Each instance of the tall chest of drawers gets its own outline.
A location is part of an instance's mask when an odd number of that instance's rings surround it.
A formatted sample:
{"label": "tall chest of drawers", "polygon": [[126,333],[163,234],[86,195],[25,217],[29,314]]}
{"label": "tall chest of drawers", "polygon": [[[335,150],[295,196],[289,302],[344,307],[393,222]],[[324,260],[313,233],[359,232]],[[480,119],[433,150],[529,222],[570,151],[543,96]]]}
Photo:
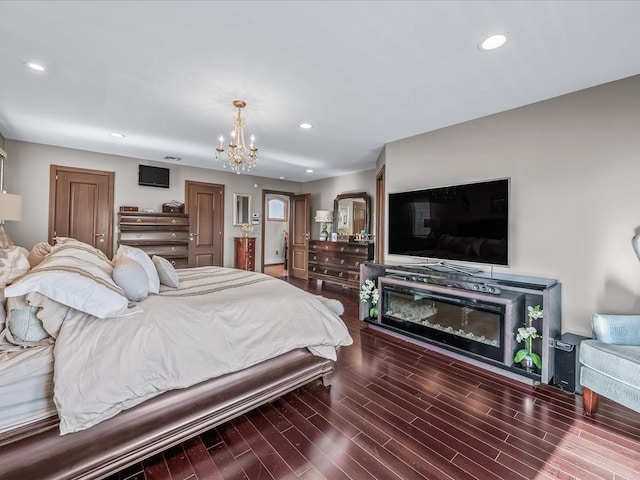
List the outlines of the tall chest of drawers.
{"label": "tall chest of drawers", "polygon": [[353,288],[359,288],[360,274],[360,265],[369,260],[373,260],[374,247],[373,243],[349,242],[335,242],[315,240],[309,240],[309,263],[308,274],[309,278],[334,283]]}
{"label": "tall chest of drawers", "polygon": [[189,214],[164,213],[119,212],[119,244],[133,246],[141,249],[151,256],[156,255],[166,258],[177,268],[184,268],[189,267]]}
{"label": "tall chest of drawers", "polygon": [[235,268],[250,271],[255,271],[255,237],[235,237]]}

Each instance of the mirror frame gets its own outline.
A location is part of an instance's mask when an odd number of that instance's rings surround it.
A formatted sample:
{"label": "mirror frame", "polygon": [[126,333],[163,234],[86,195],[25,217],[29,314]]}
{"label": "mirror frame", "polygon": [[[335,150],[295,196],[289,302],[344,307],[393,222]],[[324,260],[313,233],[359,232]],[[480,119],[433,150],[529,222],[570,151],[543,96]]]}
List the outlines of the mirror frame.
{"label": "mirror frame", "polygon": [[[243,193],[233,193],[233,226],[240,226],[244,224],[251,224],[251,206],[252,198],[251,194]],[[240,212],[238,207],[239,201],[246,198],[247,199],[246,206],[246,222],[241,222],[240,214],[245,212]]]}
{"label": "mirror frame", "polygon": [[[365,192],[357,192],[355,193],[346,193],[337,195],[334,201],[334,218],[333,231],[338,233],[339,215],[339,201],[346,199],[360,199],[364,200],[365,204],[365,232],[370,235],[370,202],[369,195]],[[355,234],[356,232],[352,233]]]}

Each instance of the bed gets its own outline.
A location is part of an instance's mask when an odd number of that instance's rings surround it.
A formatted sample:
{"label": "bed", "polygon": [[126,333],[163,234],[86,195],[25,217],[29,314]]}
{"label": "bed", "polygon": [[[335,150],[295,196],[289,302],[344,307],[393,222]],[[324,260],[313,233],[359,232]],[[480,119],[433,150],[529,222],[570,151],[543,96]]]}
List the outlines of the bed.
{"label": "bed", "polygon": [[[283,281],[257,273],[218,267],[203,267],[176,271],[154,257],[152,264],[161,281],[153,281],[149,265],[133,248],[110,261],[88,245],[69,239],[60,243],[44,256],[44,260],[16,279],[12,279],[5,288],[7,319],[0,345],[0,396],[14,399],[0,413],[15,412],[6,419],[0,414],[0,479],[101,478],[229,420],[305,384],[320,379],[328,385],[338,349],[353,342],[331,301],[302,291]],[[17,338],[25,334],[13,320],[26,309],[32,314],[29,332],[40,332],[32,339]],[[153,292],[135,302],[129,298],[140,294],[140,285]],[[127,280],[117,273],[124,262]],[[136,266],[122,257],[144,260]],[[147,276],[140,276],[140,266]]]}

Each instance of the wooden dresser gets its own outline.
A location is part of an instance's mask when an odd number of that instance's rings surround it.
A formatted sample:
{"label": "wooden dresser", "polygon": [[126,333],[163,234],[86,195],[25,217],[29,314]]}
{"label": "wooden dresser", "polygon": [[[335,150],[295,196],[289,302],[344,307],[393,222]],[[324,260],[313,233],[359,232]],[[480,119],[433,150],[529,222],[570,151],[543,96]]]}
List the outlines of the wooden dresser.
{"label": "wooden dresser", "polygon": [[313,279],[330,282],[353,288],[359,288],[360,280],[360,265],[369,260],[373,259],[374,243],[348,242],[337,242],[314,240],[309,240],[309,264],[308,273],[309,279]]}
{"label": "wooden dresser", "polygon": [[255,237],[235,237],[235,268],[244,270],[255,271]]}
{"label": "wooden dresser", "polygon": [[184,268],[189,267],[189,215],[177,213],[151,213],[129,212],[119,212],[119,244],[137,247],[143,250],[151,256],[156,255],[166,258],[177,268]]}

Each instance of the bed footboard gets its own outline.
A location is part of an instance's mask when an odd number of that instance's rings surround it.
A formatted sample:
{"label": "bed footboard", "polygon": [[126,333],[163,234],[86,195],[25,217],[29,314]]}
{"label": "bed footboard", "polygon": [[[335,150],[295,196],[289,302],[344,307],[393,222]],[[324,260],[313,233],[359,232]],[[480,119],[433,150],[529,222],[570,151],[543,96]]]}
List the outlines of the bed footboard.
{"label": "bed footboard", "polygon": [[327,385],[331,382],[333,362],[310,354],[306,349],[298,349],[244,370],[201,383],[189,388],[167,392],[119,414],[87,430],[76,433],[60,436],[56,424],[47,426],[35,424],[30,435],[22,435],[0,446],[0,477],[4,480],[68,479],[72,478],[97,479],[108,475],[234,418],[319,378]]}

